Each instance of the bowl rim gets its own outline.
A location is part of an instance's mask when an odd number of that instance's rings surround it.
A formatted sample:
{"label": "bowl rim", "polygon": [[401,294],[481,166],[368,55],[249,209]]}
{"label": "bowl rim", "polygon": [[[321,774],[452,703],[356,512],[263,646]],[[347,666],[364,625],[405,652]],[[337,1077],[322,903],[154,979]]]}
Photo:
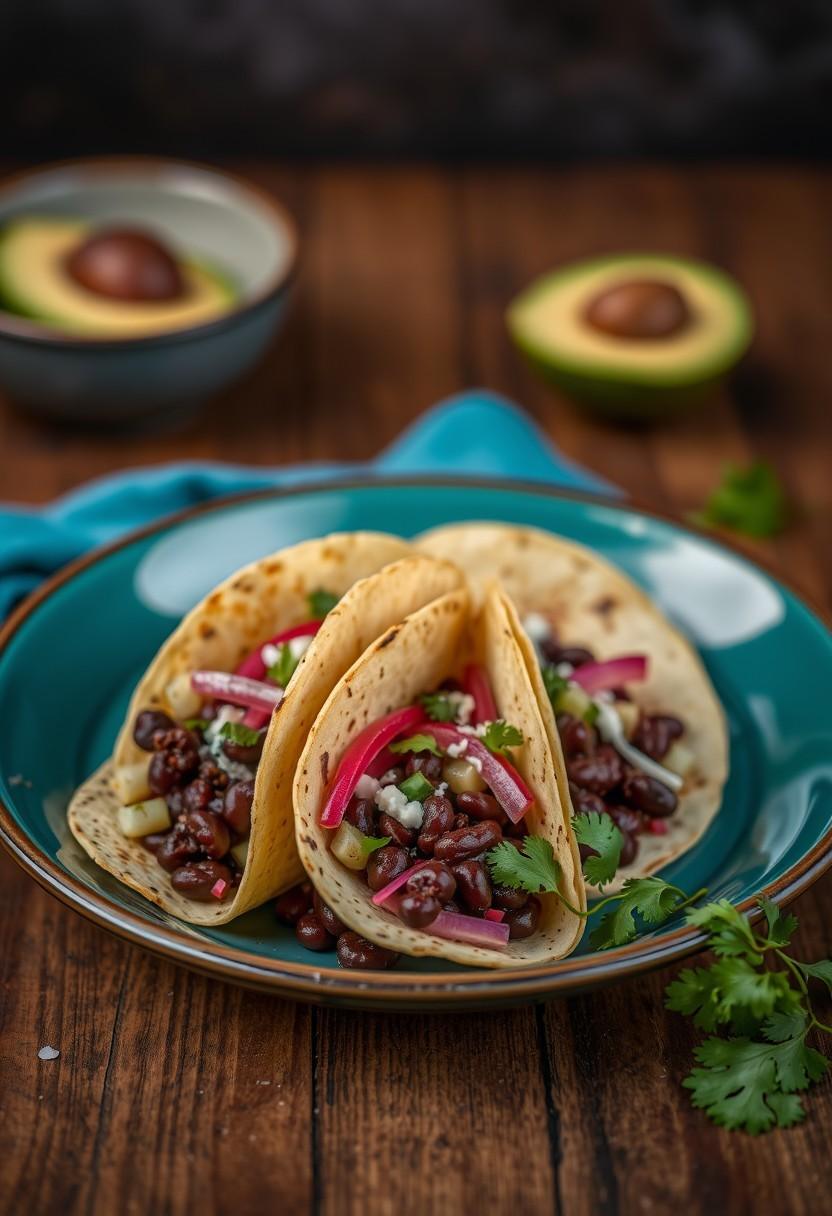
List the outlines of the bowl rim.
{"label": "bowl rim", "polygon": [[98,349],[111,350],[144,348],[203,338],[266,306],[291,284],[297,272],[299,253],[299,233],[297,221],[286,206],[266,190],[242,175],[210,163],[186,159],[136,154],[61,159],[14,172],[0,180],[0,204],[11,194],[35,179],[62,172],[75,173],[84,178],[90,178],[147,173],[149,179],[180,174],[202,177],[210,176],[251,199],[259,211],[286,238],[288,253],[284,266],[277,269],[260,290],[212,320],[189,326],[134,336],[102,336],[64,333],[60,328],[12,313],[0,307],[0,337],[22,343],[73,349]]}
{"label": "bowl rim", "polygon": [[[586,956],[575,956],[536,966],[498,970],[469,968],[458,972],[389,972],[344,970],[251,955],[247,950],[210,940],[206,943],[127,908],[66,871],[32,841],[0,799],[0,844],[38,884],[83,916],[120,937],[204,974],[300,1000],[394,1008],[441,1007],[448,1002],[465,1009],[483,1003],[516,1003],[570,995],[616,979],[635,976],[680,960],[702,949],[707,935],[683,924],[655,941],[641,938],[620,947]],[[738,544],[634,500],[612,500],[606,495],[505,478],[414,475],[371,478],[348,477],[306,482],[288,487],[267,487],[223,496],[166,516],[75,559],[47,579],[19,605],[0,628],[0,659],[15,635],[44,602],[83,572],[132,544],[203,515],[266,499],[282,500],[319,492],[429,487],[472,488],[525,493],[643,515],[722,548],[751,567],[758,567],[832,632],[832,614],[799,591],[764,560],[751,559]],[[763,895],[783,907],[799,896],[832,866],[832,826],[778,878],[735,906],[754,922],[762,916],[756,900]]]}

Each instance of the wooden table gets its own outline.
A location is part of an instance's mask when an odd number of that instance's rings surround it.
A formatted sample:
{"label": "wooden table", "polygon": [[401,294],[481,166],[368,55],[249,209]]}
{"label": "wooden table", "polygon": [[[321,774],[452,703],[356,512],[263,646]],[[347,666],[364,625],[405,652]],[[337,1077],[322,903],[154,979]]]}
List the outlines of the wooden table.
{"label": "wooden table", "polygon": [[[435,399],[468,385],[485,384],[521,400],[564,450],[658,507],[683,511],[701,502],[724,460],[765,456],[776,464],[798,509],[789,534],[757,549],[821,605],[832,596],[830,236],[832,181],[816,170],[639,167],[583,170],[348,168],[244,168],[289,203],[304,229],[303,273],[291,320],[265,363],[242,387],[214,403],[184,432],[128,436],[47,428],[1,410],[2,497],[43,501],[97,473],[188,456],[268,463],[368,457]],[[681,1085],[695,1037],[685,1021],[662,1010],[667,971],[581,999],[507,1013],[430,1019],[333,1012],[293,1005],[198,978],[109,937],[46,896],[3,855],[0,864],[0,1201],[4,1213],[168,1214],[329,1213],[625,1213],[820,1212],[828,1200],[832,1083],[813,1092],[804,1126],[758,1139],[718,1131],[691,1108]],[[506,301],[528,278],[563,259],[634,246],[702,255],[723,263],[747,284],[759,315],[759,338],[752,361],[709,412],[647,430],[611,429],[577,414],[527,373],[506,340],[502,317]],[[832,876],[796,904],[806,958],[832,953]],[[60,1047],[60,1060],[41,1063],[36,1050],[46,1042]]]}

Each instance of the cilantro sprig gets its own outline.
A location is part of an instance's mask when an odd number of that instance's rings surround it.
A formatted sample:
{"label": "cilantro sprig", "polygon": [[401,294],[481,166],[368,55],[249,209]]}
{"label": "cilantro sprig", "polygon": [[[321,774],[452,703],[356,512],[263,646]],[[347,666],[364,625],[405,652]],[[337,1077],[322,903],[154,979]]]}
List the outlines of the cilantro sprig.
{"label": "cilantro sprig", "polygon": [[497,754],[505,754],[509,748],[522,745],[524,737],[520,729],[500,719],[488,723],[482,736],[482,741],[489,750]]}
{"label": "cilantro sprig", "polygon": [[796,917],[784,915],[770,899],[759,899],[766,926],[760,931],[725,899],[688,911],[688,923],[706,931],[716,961],[708,966],[684,969],[666,988],[667,1008],[693,1018],[694,1024],[709,1035],[695,1050],[696,1065],[684,1081],[694,1106],[703,1109],[716,1124],[757,1134],[779,1127],[789,1127],[806,1117],[801,1094],[826,1073],[829,1061],[806,1041],[811,1031],[832,1035],[832,1027],[819,1019],[813,1009],[809,981],[820,981],[832,992],[832,958],[806,964],[785,951],[797,927]]}
{"label": "cilantro sprig", "polygon": [[787,507],[784,492],[774,469],[766,461],[756,461],[746,468],[730,464],[724,470],[721,483],[709,496],[702,510],[692,515],[693,521],[706,526],[724,526],[751,536],[763,538],[775,535],[783,529],[787,520]]}
{"label": "cilantro sprig", "polygon": [[341,597],[323,588],[319,588],[309,593],[307,600],[310,612],[314,619],[323,619],[336,605]]}
{"label": "cilantro sprig", "polygon": [[443,754],[432,735],[425,733],[417,733],[404,739],[390,744],[388,749],[396,754],[427,751],[440,758]]}
{"label": "cilantro sprig", "polygon": [[[486,858],[494,881],[536,894],[547,892],[553,894],[576,916],[587,918],[603,911],[604,915],[591,935],[591,942],[598,950],[621,945],[636,937],[641,924],[654,927],[701,897],[703,890],[689,897],[680,889],[654,876],[641,879],[627,878],[620,892],[606,897],[586,911],[575,907],[560,890],[562,870],[550,842],[541,836],[526,836],[520,849],[504,840],[487,853]],[[582,824],[581,831],[603,850],[596,862],[608,873],[613,855],[620,852],[620,833],[616,827],[618,842],[602,835],[601,826]],[[586,878],[587,863],[594,859],[588,858],[583,864]]]}
{"label": "cilantro sprig", "polygon": [[300,658],[294,656],[288,643],[282,643],[277,646],[278,658],[267,670],[268,678],[282,688],[286,688],[300,662]]}
{"label": "cilantro sprig", "polygon": [[221,737],[225,738],[243,747],[252,747],[256,745],[261,736],[261,731],[249,727],[240,722],[226,721],[222,726],[219,733]]}
{"label": "cilantro sprig", "polygon": [[458,708],[457,701],[446,692],[422,694],[419,700],[429,718],[434,721],[447,723],[455,720]]}

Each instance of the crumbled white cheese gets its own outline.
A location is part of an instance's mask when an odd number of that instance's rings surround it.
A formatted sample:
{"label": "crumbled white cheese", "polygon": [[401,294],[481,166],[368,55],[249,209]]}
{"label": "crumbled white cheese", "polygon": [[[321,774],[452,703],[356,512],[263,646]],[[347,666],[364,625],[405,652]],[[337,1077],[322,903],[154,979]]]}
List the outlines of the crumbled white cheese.
{"label": "crumbled white cheese", "polygon": [[561,662],[556,665],[556,671],[558,675],[564,678],[568,678],[574,673],[574,667],[571,663],[565,662]]}
{"label": "crumbled white cheese", "polygon": [[266,643],[261,649],[260,656],[263,663],[267,669],[273,666],[278,662],[279,656],[279,651],[277,646],[271,643]]}
{"label": "crumbled white cheese", "polygon": [[466,738],[449,744],[445,750],[447,755],[453,758],[460,758],[467,751],[468,745],[468,740]]}
{"label": "crumbled white cheese", "polygon": [[470,694],[459,691],[452,691],[447,694],[448,700],[455,708],[455,722],[460,725],[464,726],[469,724],[476,707],[476,703],[474,697]]}
{"label": "crumbled white cheese", "polygon": [[44,1060],[53,1060],[59,1057],[60,1051],[52,1046],[46,1045],[39,1049],[38,1054],[39,1059]]}
{"label": "crumbled white cheese", "polygon": [[204,739],[210,744],[219,734],[225,722],[241,722],[245,714],[244,709],[232,705],[224,704],[219,707],[216,716],[204,730]]}
{"label": "crumbled white cheese", "polygon": [[355,789],[355,795],[360,799],[373,800],[380,787],[380,781],[373,777],[365,773],[360,777]]}
{"label": "crumbled white cheese", "polygon": [[523,619],[522,624],[525,631],[534,642],[542,642],[548,640],[551,636],[551,627],[545,617],[538,613],[533,612],[526,615]]}
{"label": "crumbled white cheese", "polygon": [[469,755],[465,758],[480,775],[482,772],[482,760],[478,757],[473,755]]}
{"label": "crumbled white cheese", "polygon": [[434,794],[438,796],[443,796],[447,793],[448,787],[447,782],[441,782],[434,788]]}
{"label": "crumbled white cheese", "polygon": [[375,795],[375,802],[379,809],[401,823],[408,829],[416,829],[421,828],[424,816],[424,810],[422,804],[417,801],[408,801],[407,796],[396,786],[390,785],[377,791]]}
{"label": "crumbled white cheese", "polygon": [[402,774],[395,769],[389,769],[379,779],[379,783],[381,787],[397,784]]}
{"label": "crumbled white cheese", "polygon": [[476,725],[464,725],[459,727],[460,732],[473,737],[483,738],[487,732],[488,728],[491,724],[490,722],[483,722]]}
{"label": "crumbled white cheese", "polygon": [[202,759],[211,759],[234,780],[244,781],[251,779],[254,769],[228,757],[223,749],[224,739],[220,732],[225,722],[241,722],[245,715],[245,710],[239,707],[228,705],[221,705],[216,715],[204,732],[205,745],[199,750]]}
{"label": "crumbled white cheese", "polygon": [[311,635],[306,635],[290,639],[288,642],[289,651],[293,659],[299,660],[309,647],[313,639]]}

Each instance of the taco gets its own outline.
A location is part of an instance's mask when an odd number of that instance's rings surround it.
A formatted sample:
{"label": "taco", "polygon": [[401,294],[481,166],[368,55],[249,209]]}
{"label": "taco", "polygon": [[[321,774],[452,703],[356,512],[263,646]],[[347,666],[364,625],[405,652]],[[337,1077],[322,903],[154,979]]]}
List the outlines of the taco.
{"label": "taco", "polygon": [[687,851],[701,837],[719,809],[728,770],[728,742],[724,712],[702,664],[691,645],[640,589],[615,567],[581,545],[540,530],[488,523],[469,523],[434,529],[416,540],[417,549],[452,560],[466,572],[475,595],[481,595],[491,579],[498,579],[513,602],[512,625],[532,679],[549,739],[556,756],[562,749],[574,812],[608,813],[623,833],[619,870],[604,893],[618,891],[627,878],[649,875]]}
{"label": "taco", "polygon": [[310,726],[333,686],[374,639],[414,609],[460,586],[462,576],[449,563],[411,554],[406,542],[383,533],[337,534],[296,545],[249,565],[229,578],[189,613],[160,650],[134,693],[111,759],[77,791],[68,810],[72,834],[99,865],[167,911],[195,924],[222,924],[279,893],[304,875],[295,847],[291,791],[295,767]]}
{"label": "taco", "polygon": [[[473,623],[466,590],[453,591],[413,613],[374,643],[335,687],[315,723],[298,764],[294,790],[298,852],[315,890],[311,895],[301,886],[278,902],[278,915],[295,927],[299,940],[313,950],[335,948],[343,966],[384,968],[400,955],[431,956],[488,968],[529,965],[563,957],[574,949],[582,934],[585,899],[579,857],[537,700],[512,629],[505,595],[496,585]],[[524,837],[534,837],[572,910],[554,894],[536,895],[495,877],[501,855],[517,858]]]}

